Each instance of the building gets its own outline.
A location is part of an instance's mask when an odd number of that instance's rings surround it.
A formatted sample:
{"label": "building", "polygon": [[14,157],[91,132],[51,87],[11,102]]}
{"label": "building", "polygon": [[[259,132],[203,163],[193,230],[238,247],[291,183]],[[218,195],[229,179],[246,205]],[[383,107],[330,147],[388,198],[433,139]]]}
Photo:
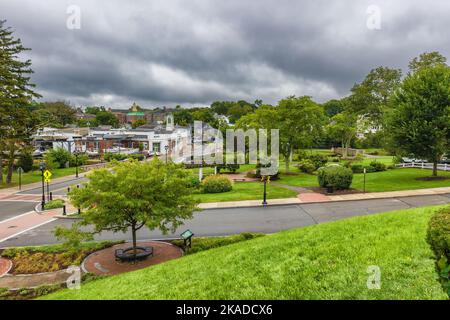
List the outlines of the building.
{"label": "building", "polygon": [[167,116],[165,125],[146,125],[133,129],[124,128],[114,129],[109,126],[105,126],[94,128],[76,128],[58,129],[46,128],[38,132],[34,137],[34,141],[36,148],[42,152],[49,149],[63,148],[71,152],[79,151],[91,154],[116,153],[125,153],[150,152],[154,154],[165,154],[167,145],[167,151],[169,156],[182,151],[188,144],[190,129],[186,127],[182,127],[174,125],[173,114]]}

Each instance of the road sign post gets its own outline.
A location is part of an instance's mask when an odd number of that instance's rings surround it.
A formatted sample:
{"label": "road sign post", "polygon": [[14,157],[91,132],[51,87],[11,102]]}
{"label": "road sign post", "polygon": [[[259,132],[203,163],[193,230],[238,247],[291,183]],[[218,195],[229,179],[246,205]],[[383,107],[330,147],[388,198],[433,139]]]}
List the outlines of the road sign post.
{"label": "road sign post", "polygon": [[47,186],[47,198],[50,202],[50,195],[49,184],[51,180],[52,173],[48,170],[46,170],[43,174],[44,182],[46,182]]}

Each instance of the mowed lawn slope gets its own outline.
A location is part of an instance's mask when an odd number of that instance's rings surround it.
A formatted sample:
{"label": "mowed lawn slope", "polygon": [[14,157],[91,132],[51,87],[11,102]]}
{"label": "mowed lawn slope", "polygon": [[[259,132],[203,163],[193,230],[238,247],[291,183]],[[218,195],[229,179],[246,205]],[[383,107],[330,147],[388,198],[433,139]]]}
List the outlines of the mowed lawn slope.
{"label": "mowed lawn slope", "polygon": [[[82,285],[81,290],[66,290],[44,297],[50,299],[444,299],[448,298],[437,281],[432,254],[425,240],[427,222],[436,206],[354,218],[280,233],[183,257],[179,259],[138,271],[95,281]],[[367,268],[373,265],[381,268],[381,290],[369,290],[366,285],[368,277]]]}

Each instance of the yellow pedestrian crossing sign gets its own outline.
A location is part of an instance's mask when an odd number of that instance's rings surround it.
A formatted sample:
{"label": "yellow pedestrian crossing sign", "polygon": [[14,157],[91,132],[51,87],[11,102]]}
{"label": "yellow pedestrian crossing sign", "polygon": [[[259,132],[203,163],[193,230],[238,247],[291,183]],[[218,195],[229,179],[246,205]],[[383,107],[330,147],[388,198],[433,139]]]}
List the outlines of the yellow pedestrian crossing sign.
{"label": "yellow pedestrian crossing sign", "polygon": [[49,170],[47,170],[43,173],[45,180],[44,178],[45,182],[50,182],[52,174]]}

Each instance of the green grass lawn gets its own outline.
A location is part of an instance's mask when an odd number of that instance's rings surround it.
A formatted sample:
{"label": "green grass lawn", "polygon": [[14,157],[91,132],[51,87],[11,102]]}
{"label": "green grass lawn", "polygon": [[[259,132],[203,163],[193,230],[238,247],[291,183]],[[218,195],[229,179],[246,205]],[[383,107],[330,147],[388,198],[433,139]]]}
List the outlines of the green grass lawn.
{"label": "green grass lawn", "polygon": [[[238,201],[247,200],[258,200],[263,198],[263,183],[257,182],[236,182],[233,186],[233,190],[228,192],[223,193],[209,194],[199,194],[194,196],[202,203],[210,202]],[[267,199],[274,199],[291,198],[296,197],[297,193],[293,191],[280,187],[275,186],[269,183],[267,190]]]}
{"label": "green grass lawn", "polygon": [[365,166],[369,166],[373,161],[379,162],[385,164],[386,166],[393,165],[393,159],[395,159],[391,156],[376,156],[376,158],[365,158],[364,160],[360,161],[355,161],[354,164],[360,164]]}
{"label": "green grass lawn", "polygon": [[[82,285],[81,290],[65,290],[43,297],[49,299],[449,299],[436,279],[433,255],[425,239],[427,223],[436,206],[354,218],[287,231],[182,257],[178,259],[137,271],[94,281]],[[367,285],[369,266],[378,266],[381,271],[381,290],[368,290]]]}
{"label": "green grass lawn", "polygon": [[[372,192],[395,191],[431,188],[446,187],[450,187],[450,180],[444,180],[429,181],[417,180],[417,178],[422,178],[431,176],[431,170],[410,168],[403,169],[395,169],[382,172],[368,173],[366,176],[366,192]],[[277,182],[288,185],[302,187],[318,187],[317,176],[301,173],[297,175],[281,175],[281,179]],[[353,181],[351,188],[363,190],[363,184],[364,174],[354,174]],[[444,172],[440,171],[438,175],[447,177],[450,179],[450,172]]]}
{"label": "green grass lawn", "polygon": [[[37,171],[33,171],[22,174],[22,185],[33,183],[41,181],[41,173],[38,169]],[[76,168],[72,167],[70,168],[54,169],[50,170],[52,174],[52,179],[53,179],[69,175],[72,175],[76,173]],[[12,184],[5,184],[7,183],[0,184],[0,189],[4,188],[8,188],[18,186],[19,182],[19,174],[15,171],[13,175]],[[6,179],[6,176],[3,177]]]}

